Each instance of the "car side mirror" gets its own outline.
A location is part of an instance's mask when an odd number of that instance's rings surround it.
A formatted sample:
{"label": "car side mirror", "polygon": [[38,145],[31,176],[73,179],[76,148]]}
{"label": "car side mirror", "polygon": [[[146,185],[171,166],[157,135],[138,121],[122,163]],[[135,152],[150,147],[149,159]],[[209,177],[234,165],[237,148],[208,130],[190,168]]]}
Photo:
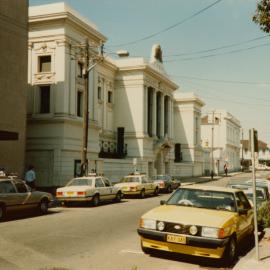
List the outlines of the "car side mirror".
{"label": "car side mirror", "polygon": [[165,205],[166,203],[166,201],[165,200],[161,200],[160,203],[160,205]]}
{"label": "car side mirror", "polygon": [[246,215],[248,212],[248,210],[246,209],[239,209],[238,211],[239,215]]}

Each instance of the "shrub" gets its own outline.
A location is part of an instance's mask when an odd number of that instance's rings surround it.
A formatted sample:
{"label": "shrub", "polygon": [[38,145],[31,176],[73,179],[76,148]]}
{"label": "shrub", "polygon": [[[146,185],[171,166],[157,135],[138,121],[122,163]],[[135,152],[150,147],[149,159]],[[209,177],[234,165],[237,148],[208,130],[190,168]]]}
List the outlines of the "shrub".
{"label": "shrub", "polygon": [[266,228],[270,227],[270,201],[266,201],[268,202],[263,203],[261,207],[258,210],[258,224],[262,224],[263,227]]}

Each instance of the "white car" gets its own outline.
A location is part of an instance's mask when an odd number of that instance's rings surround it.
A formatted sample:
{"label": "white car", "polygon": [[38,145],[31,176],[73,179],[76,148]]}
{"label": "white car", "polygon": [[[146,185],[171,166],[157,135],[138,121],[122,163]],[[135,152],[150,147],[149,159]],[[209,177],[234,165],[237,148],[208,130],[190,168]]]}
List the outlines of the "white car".
{"label": "white car", "polygon": [[159,189],[158,184],[149,179],[148,178],[145,174],[135,173],[129,174],[131,175],[126,176],[121,179],[120,183],[114,185],[119,188],[120,188],[123,194],[126,195],[139,195],[140,198],[145,198],[145,195],[148,194],[158,195]]}
{"label": "white car", "polygon": [[72,202],[92,202],[93,205],[96,206],[102,201],[107,200],[113,200],[117,202],[121,202],[122,194],[120,188],[113,186],[108,178],[102,176],[90,175],[88,176],[75,178],[68,182],[66,186],[61,188],[58,188],[56,192],[56,197],[58,201],[62,202],[67,206]]}
{"label": "white car", "polygon": [[[270,182],[269,180],[261,179],[256,179],[256,185],[261,186],[267,187],[268,189],[269,195],[270,193]],[[252,178],[251,180],[246,180],[248,181],[244,182],[250,185],[252,185]]]}

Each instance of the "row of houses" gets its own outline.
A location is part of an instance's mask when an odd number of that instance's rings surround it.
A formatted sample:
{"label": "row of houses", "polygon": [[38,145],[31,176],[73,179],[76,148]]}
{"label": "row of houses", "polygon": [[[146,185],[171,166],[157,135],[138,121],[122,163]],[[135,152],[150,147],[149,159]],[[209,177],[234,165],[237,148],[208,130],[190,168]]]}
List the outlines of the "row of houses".
{"label": "row of houses", "polygon": [[[168,174],[178,176],[197,176],[209,173],[213,169],[217,175],[223,170],[223,165],[227,162],[231,171],[240,169],[240,135],[241,125],[238,119],[225,110],[215,110],[202,117],[203,100],[195,93],[185,93],[168,76],[162,61],[162,48],[158,45],[153,45],[149,61],[141,57],[127,57],[111,58],[107,56],[89,72],[88,86],[89,90],[89,122],[87,155],[89,171],[93,170],[105,174],[113,180],[117,180],[122,176],[131,172],[136,164],[137,169],[146,173],[150,176],[157,174]],[[0,165],[23,174],[25,167],[30,164],[35,166],[37,174],[37,184],[41,186],[61,186],[80,171],[83,131],[83,110],[85,87],[84,77],[86,50],[85,41],[88,41],[90,59],[97,59],[99,55],[98,49],[100,45],[106,43],[107,39],[94,24],[83,17],[63,2],[46,5],[29,7],[27,39],[25,19],[16,24],[5,19],[7,26],[17,27],[20,34],[11,34],[0,28],[6,35],[6,40],[14,45],[1,48],[1,55],[17,55],[17,65],[8,60],[4,71],[0,73],[1,87],[1,95],[5,94],[13,103],[7,102],[3,108],[1,99],[0,142],[1,150]],[[11,0],[15,3],[25,11],[28,1]],[[28,78],[25,71],[28,65]],[[15,136],[2,136],[9,133]],[[24,46],[16,47],[21,42]]]}

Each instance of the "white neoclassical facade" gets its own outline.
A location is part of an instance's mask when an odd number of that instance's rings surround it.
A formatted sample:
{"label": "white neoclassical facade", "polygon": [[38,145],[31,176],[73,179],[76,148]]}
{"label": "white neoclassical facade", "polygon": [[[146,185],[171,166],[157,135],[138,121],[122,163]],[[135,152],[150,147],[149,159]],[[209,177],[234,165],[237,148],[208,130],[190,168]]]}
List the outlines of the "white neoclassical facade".
{"label": "white neoclassical facade", "polygon": [[[211,152],[213,148],[214,169],[215,174],[223,173],[223,167],[225,163],[228,165],[229,171],[236,171],[240,169],[240,136],[241,128],[240,121],[226,110],[219,109],[210,112],[202,118],[201,129],[202,146],[206,149]],[[212,143],[212,137],[213,139],[213,146]]]}
{"label": "white neoclassical facade", "polygon": [[[89,120],[87,156],[89,168],[105,174],[114,181],[136,168],[151,176],[155,174],[190,175],[201,174],[202,169],[199,145],[199,127],[193,125],[188,127],[188,137],[193,136],[193,131],[198,136],[196,142],[185,141],[175,133],[182,132],[185,126],[178,130],[181,102],[187,104],[193,122],[199,125],[200,111],[203,102],[193,95],[186,100],[175,99],[173,92],[179,87],[167,76],[162,63],[162,52],[159,45],[153,45],[151,58],[149,62],[142,58],[123,57],[116,59],[106,58],[89,71]],[[28,81],[29,85],[28,98],[28,119],[26,153],[26,164],[32,164],[36,167],[38,186],[61,186],[78,173],[81,160],[83,129],[83,108],[85,87],[83,75],[85,59],[85,40],[88,39],[90,59],[97,58],[99,45],[106,42],[106,37],[100,33],[95,25],[84,18],[64,3],[29,7],[29,60]],[[174,146],[183,143],[183,157],[181,161],[181,151]],[[197,157],[201,165],[197,166]],[[185,161],[188,171],[184,165]]]}

